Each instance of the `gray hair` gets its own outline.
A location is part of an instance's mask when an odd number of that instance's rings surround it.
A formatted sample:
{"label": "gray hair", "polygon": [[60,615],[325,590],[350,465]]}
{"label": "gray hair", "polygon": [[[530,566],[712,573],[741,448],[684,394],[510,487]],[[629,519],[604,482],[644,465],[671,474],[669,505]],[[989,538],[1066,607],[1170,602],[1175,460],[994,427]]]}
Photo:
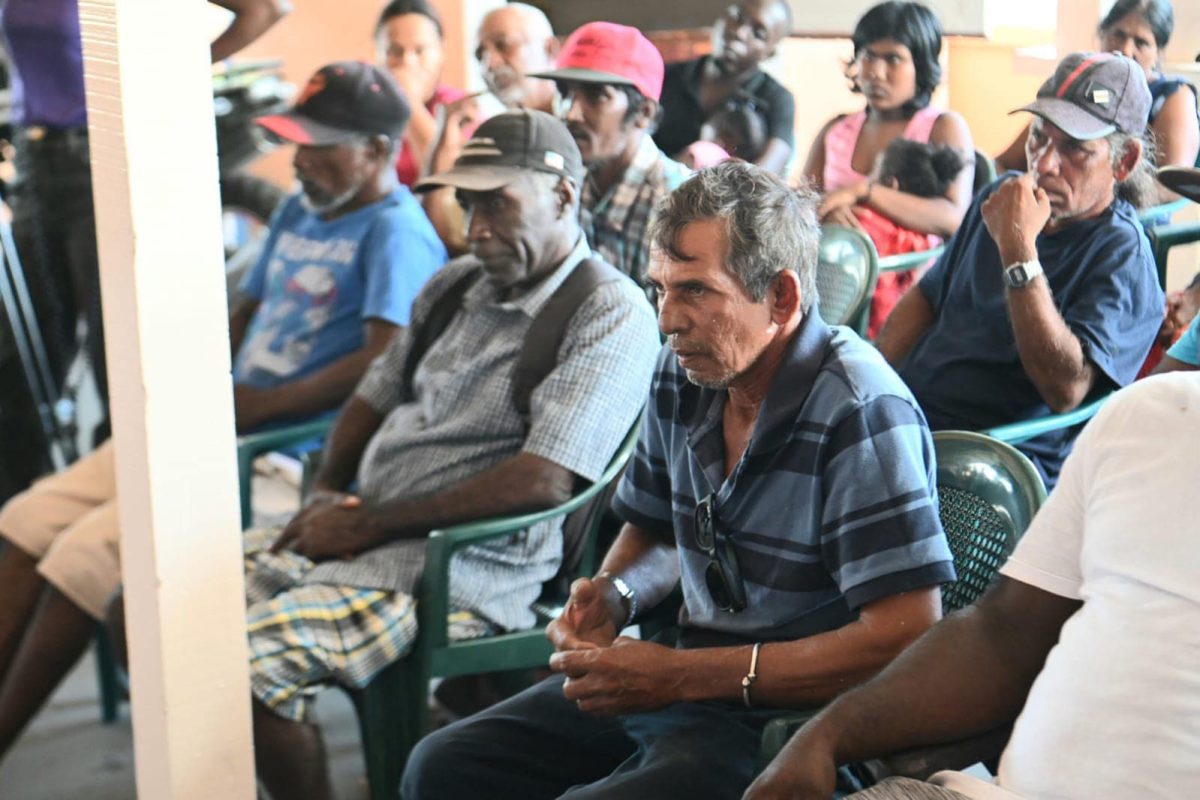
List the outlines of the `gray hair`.
{"label": "gray hair", "polygon": [[1136,143],[1141,145],[1141,153],[1137,162],[1126,178],[1116,184],[1115,194],[1118,198],[1126,200],[1139,210],[1155,205],[1158,201],[1157,187],[1153,157],[1155,150],[1151,133],[1148,129],[1145,134],[1130,134],[1117,131],[1105,137],[1110,149],[1110,162],[1114,169],[1119,166],[1127,151]]}
{"label": "gray hair", "polygon": [[729,244],[724,264],[755,302],[762,302],[775,277],[787,268],[799,276],[802,312],[808,313],[817,300],[816,276],[820,231],[816,216],[817,198],[811,190],[790,188],[779,176],[750,164],[732,160],[697,172],[666,198],[660,206],[650,232],[652,247],[677,260],[687,260],[677,247],[679,234],[690,223],[712,219],[723,220]]}

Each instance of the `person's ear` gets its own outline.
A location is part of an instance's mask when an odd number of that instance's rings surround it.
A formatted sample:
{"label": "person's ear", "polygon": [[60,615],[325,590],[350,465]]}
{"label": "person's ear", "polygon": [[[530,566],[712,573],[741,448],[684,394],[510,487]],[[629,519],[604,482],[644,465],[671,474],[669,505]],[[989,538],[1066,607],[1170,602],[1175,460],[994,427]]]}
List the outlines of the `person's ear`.
{"label": "person's ear", "polygon": [[771,320],[776,324],[782,325],[792,319],[794,315],[798,313],[802,301],[799,276],[795,270],[789,269],[783,269],[775,276],[769,289],[767,298],[770,303]]}
{"label": "person's ear", "polygon": [[576,211],[578,195],[578,189],[574,180],[564,176],[560,178],[555,187],[556,207],[556,219],[567,217],[576,216]]}
{"label": "person's ear", "polygon": [[1142,144],[1139,140],[1130,140],[1124,151],[1121,155],[1114,168],[1114,178],[1119,183],[1125,180],[1134,171],[1143,155]]}
{"label": "person's ear", "polygon": [[889,176],[877,182],[891,189],[897,190],[900,189],[898,179],[894,176]]}
{"label": "person's ear", "polygon": [[373,135],[368,138],[366,145],[366,151],[369,158],[373,161],[382,161],[390,164],[393,147],[392,142],[386,135]]}
{"label": "person's ear", "polygon": [[561,43],[555,36],[548,36],[544,45],[545,51],[552,66],[556,60],[561,47]]}
{"label": "person's ear", "polygon": [[643,103],[635,120],[635,126],[640,129],[645,129],[649,128],[657,117],[660,106],[658,102],[645,97]]}

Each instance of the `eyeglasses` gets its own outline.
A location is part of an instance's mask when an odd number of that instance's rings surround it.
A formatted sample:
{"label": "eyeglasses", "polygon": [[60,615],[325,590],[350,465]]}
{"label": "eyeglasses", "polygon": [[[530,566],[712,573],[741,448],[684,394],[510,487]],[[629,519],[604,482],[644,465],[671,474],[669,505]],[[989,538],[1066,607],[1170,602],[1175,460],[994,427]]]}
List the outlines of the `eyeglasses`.
{"label": "eyeglasses", "polygon": [[710,558],[705,573],[706,587],[715,605],[722,610],[736,613],[746,609],[746,592],[732,539],[720,530],[716,517],[715,496],[711,494],[698,501],[695,512],[695,535],[698,546]]}

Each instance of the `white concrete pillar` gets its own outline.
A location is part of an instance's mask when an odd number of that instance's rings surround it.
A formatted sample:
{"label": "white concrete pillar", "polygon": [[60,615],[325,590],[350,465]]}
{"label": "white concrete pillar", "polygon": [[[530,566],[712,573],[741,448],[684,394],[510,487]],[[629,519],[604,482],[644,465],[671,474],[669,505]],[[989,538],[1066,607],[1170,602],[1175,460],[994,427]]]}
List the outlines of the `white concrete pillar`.
{"label": "white concrete pillar", "polygon": [[200,0],[80,0],[109,377],[116,444],[124,577],[131,663],[133,715],[138,796],[150,800],[252,800],[254,787],[228,337],[225,301],[206,4]]}

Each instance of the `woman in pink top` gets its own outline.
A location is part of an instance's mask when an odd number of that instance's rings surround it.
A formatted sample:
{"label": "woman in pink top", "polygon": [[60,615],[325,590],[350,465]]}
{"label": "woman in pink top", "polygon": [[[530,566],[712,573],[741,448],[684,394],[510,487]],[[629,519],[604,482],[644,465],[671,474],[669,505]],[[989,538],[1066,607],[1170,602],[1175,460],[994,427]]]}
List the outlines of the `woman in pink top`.
{"label": "woman in pink top", "polygon": [[[930,98],[940,79],[941,26],[935,15],[920,3],[892,0],[871,8],[859,21],[853,34],[855,56],[847,71],[853,90],[864,95],[867,107],[857,113],[837,116],[824,126],[812,146],[803,172],[825,195],[820,211],[821,222],[863,228],[855,209],[869,209],[905,229],[929,236],[929,246],[955,233],[972,199],[974,146],[966,123],[958,113],[930,108]],[[878,157],[896,137],[954,146],[962,152],[967,164],[943,197],[920,197],[872,181],[869,176]],[[881,321],[916,277],[911,273],[881,275],[873,301],[872,318]]]}

